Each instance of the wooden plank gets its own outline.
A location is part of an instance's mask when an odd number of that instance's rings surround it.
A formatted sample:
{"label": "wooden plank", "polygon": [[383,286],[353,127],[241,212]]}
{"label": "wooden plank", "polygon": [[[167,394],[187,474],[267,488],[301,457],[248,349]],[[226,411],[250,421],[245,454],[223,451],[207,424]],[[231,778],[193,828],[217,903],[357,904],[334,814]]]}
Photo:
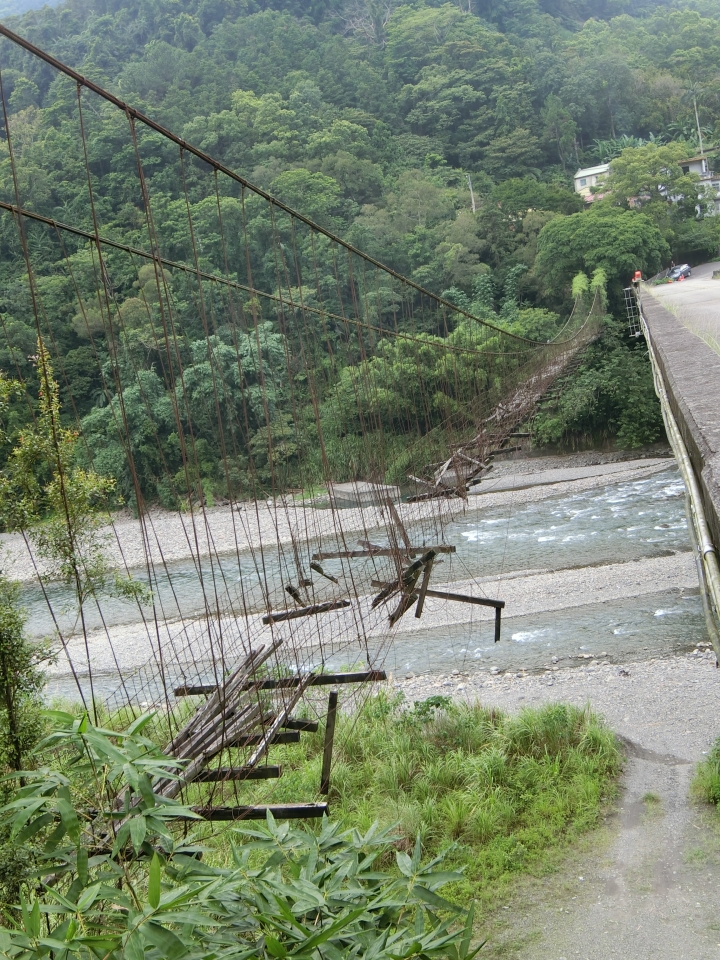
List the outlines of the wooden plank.
{"label": "wooden plank", "polygon": [[[332,559],[347,559],[380,557],[384,556],[395,557],[398,552],[390,548],[378,548],[380,549],[328,552],[321,552],[313,555],[313,561],[320,561]],[[402,552],[410,557],[430,551],[438,553],[456,553],[456,545],[441,544],[427,546],[412,547]]]}
{"label": "wooden plank", "polygon": [[[250,735],[241,735],[235,738],[226,740],[223,746],[230,747],[242,747],[257,746],[263,743],[266,739],[266,734],[252,734]],[[274,734],[268,741],[268,745],[295,743],[299,742],[300,738],[300,731],[285,731]]]}
{"label": "wooden plank", "polygon": [[501,635],[501,608],[497,607],[495,611],[495,629],[494,642],[496,643],[500,641]]}
{"label": "wooden plank", "polygon": [[301,608],[292,610],[287,610],[266,615],[262,619],[263,624],[267,625],[299,618],[316,615],[339,609],[350,607],[350,601],[346,599],[335,601],[330,601]]}
{"label": "wooden plank", "polygon": [[434,561],[433,557],[425,566],[417,603],[415,615],[416,618],[421,618],[422,613],[427,592],[431,573]]}
{"label": "wooden plank", "polygon": [[287,718],[281,725],[283,729],[296,730],[302,732],[317,732],[319,725],[318,721],[306,719],[291,718]]}
{"label": "wooden plank", "polygon": [[426,595],[432,597],[454,601],[492,607],[502,610],[505,606],[505,601],[484,598],[442,591],[427,589]]}
{"label": "wooden plank", "polygon": [[407,551],[412,549],[412,545],[404,525],[401,520],[395,506],[390,498],[387,498],[386,503],[393,521],[399,532]]}
{"label": "wooden plank", "polygon": [[337,690],[331,690],[329,696],[325,732],[323,758],[321,776],[320,793],[327,796],[329,793],[333,746],[337,712],[338,694]]}
{"label": "wooden plank", "polygon": [[[285,720],[289,719],[290,714],[305,690],[312,680],[312,674],[306,674],[299,684],[290,695],[287,702],[283,706],[280,714],[275,717],[263,734],[261,741],[246,762],[249,767],[258,764],[269,748],[275,742],[275,737],[284,735],[279,732]],[[297,733],[299,739],[299,731],[289,731]]]}
{"label": "wooden plank", "polygon": [[396,609],[390,614],[389,619],[390,626],[394,626],[413,605],[417,599],[417,595],[411,590],[403,593]]}
{"label": "wooden plank", "polygon": [[197,684],[195,685],[185,685],[175,688],[173,692],[176,697],[185,696],[195,696],[213,694],[218,688],[217,684]]}
{"label": "wooden plank", "polygon": [[277,819],[295,819],[318,818],[328,813],[329,804],[325,802],[314,803],[278,804],[224,807],[192,807],[193,812],[209,821],[233,821],[265,819],[268,811]]}
{"label": "wooden plank", "polygon": [[[436,598],[493,607],[497,610],[502,610],[505,606],[505,601],[496,600],[429,589],[426,589],[425,594]],[[390,582],[375,580],[371,580],[371,586],[384,588],[395,584],[395,580]]]}
{"label": "wooden plank", "polygon": [[[370,670],[353,672],[318,674],[313,676],[310,686],[316,686],[344,684],[385,681],[387,677],[385,670]],[[277,680],[263,680],[254,685],[248,683],[247,690],[255,686],[258,690],[295,688],[301,681],[299,677],[290,677]]]}
{"label": "wooden plank", "polygon": [[[385,585],[379,594],[374,597],[371,603],[371,609],[375,609],[380,603],[385,603],[400,590],[406,596],[413,593],[418,579],[426,564],[431,563],[436,555],[433,550],[429,550],[418,560],[414,561],[404,570],[399,568],[397,581],[392,581]],[[401,613],[393,614],[390,619],[391,624],[409,608],[405,606]],[[400,606],[405,602],[401,599]]]}
{"label": "wooden plank", "polygon": [[282,767],[275,765],[266,765],[264,766],[205,769],[195,778],[194,782],[219,782],[230,781],[275,779],[282,776]]}
{"label": "wooden plank", "polygon": [[[317,674],[313,677],[311,686],[316,686],[385,681],[388,677],[384,670],[370,670],[353,672],[326,674]],[[251,690],[291,689],[297,687],[300,682],[300,677],[289,677],[285,678],[260,680],[246,683],[241,689],[244,691]],[[174,692],[175,696],[203,695],[213,693],[218,687],[214,684],[202,684],[200,685],[188,685],[175,688]]]}

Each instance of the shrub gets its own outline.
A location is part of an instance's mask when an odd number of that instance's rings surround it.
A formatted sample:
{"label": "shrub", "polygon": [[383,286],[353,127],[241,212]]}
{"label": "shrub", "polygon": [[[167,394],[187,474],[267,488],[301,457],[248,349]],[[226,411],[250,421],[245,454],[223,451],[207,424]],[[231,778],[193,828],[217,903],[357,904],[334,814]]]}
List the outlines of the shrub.
{"label": "shrub", "polygon": [[693,794],[702,801],[720,806],[720,738],[717,739],[706,759],[699,763],[692,786]]}
{"label": "shrub", "polygon": [[40,755],[53,764],[25,774],[12,801],[3,808],[3,821],[18,849],[34,837],[39,849],[37,871],[26,879],[17,923],[0,929],[0,951],[4,957],[33,960],[53,955],[68,960],[102,956],[106,960],[235,960],[295,957],[309,960],[419,958],[470,960],[482,946],[471,946],[474,914],[450,904],[436,892],[461,874],[441,871],[439,858],[423,865],[419,837],[411,854],[396,849],[394,872],[377,869],[393,848],[396,833],[373,826],[363,833],[324,821],[319,831],[277,822],[269,815],[265,824],[231,830],[231,865],[221,868],[200,857],[213,852],[182,839],[176,820],[199,819],[189,808],[154,793],[153,784],[175,774],[178,766],[141,733],[151,720],[147,714],[119,733],[91,726],[87,719],[54,713],[55,731],[41,744]]}

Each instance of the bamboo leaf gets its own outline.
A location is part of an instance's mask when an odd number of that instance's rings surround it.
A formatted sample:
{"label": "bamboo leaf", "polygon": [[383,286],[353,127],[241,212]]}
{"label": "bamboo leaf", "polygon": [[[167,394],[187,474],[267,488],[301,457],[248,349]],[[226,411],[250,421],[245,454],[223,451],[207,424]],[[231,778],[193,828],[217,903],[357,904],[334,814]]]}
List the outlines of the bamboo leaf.
{"label": "bamboo leaf", "polygon": [[179,960],[189,952],[188,946],[180,940],[178,936],[170,930],[160,924],[153,921],[148,921],[140,928],[145,939],[159,950],[163,960]]}
{"label": "bamboo leaf", "polygon": [[161,863],[157,853],[155,853],[150,864],[148,890],[148,901],[151,907],[156,910],[160,904],[161,886]]}
{"label": "bamboo leaf", "polygon": [[123,956],[124,960],[145,960],[145,952],[143,939],[138,929],[133,929],[126,937],[123,944]]}
{"label": "bamboo leaf", "polygon": [[136,851],[140,850],[147,834],[147,824],[144,816],[140,815],[131,818],[128,822],[130,837],[132,844]]}
{"label": "bamboo leaf", "polygon": [[266,949],[273,957],[284,958],[288,956],[288,951],[280,941],[268,935],[266,935],[264,939]]}

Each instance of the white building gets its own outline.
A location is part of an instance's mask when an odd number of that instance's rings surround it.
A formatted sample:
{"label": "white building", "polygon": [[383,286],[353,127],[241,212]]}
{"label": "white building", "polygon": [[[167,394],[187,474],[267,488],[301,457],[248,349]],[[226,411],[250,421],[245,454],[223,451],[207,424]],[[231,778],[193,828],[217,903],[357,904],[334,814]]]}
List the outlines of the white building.
{"label": "white building", "polygon": [[597,187],[607,176],[610,169],[610,164],[606,163],[592,167],[578,170],[574,176],[574,190],[583,197],[585,201],[589,203],[603,195],[602,194],[592,193],[590,188]]}
{"label": "white building", "polygon": [[[700,183],[702,187],[710,188],[711,195],[709,199],[709,203],[714,203],[714,209],[715,213],[720,213],[720,174],[716,174],[710,169],[707,156],[705,154],[680,161],[680,165],[684,174],[693,173],[697,174],[700,178]],[[700,212],[699,206],[697,211]]]}

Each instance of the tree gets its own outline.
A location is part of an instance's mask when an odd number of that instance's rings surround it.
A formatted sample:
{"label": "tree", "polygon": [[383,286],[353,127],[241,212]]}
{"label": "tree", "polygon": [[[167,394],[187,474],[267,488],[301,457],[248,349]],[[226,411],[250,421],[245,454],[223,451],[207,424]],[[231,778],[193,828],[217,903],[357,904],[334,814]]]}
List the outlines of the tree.
{"label": "tree", "polygon": [[[44,724],[42,713],[42,692],[44,677],[40,669],[40,662],[45,652],[43,646],[30,644],[24,632],[25,616],[19,604],[18,587],[0,574],[0,768],[3,774],[25,770],[32,766],[31,753],[42,735]],[[11,838],[7,824],[0,824],[0,905],[18,904],[23,881],[33,862],[32,848],[20,848]],[[0,796],[5,804],[12,799],[12,788],[4,776],[0,788]]]}
{"label": "tree", "polygon": [[684,173],[680,162],[689,156],[686,143],[672,143],[665,145],[651,142],[642,146],[625,148],[618,157],[613,160],[609,176],[602,188],[612,193],[613,202],[626,204],[630,201],[641,203],[645,212],[659,220],[664,220],[674,212],[669,203],[676,204],[683,214],[693,216],[701,193],[699,175],[692,173]]}
{"label": "tree", "polygon": [[541,116],[543,121],[545,136],[556,143],[559,158],[564,170],[573,149],[577,161],[577,143],[576,138],[577,128],[572,116],[557,96],[549,95],[546,99]]}
{"label": "tree", "polygon": [[[19,531],[28,537],[45,566],[43,576],[46,581],[59,581],[70,584],[75,592],[78,619],[84,632],[84,609],[87,602],[105,591],[129,598],[145,597],[146,593],[142,585],[111,571],[101,527],[109,509],[119,502],[115,491],[116,481],[80,467],[77,463],[77,434],[62,425],[59,391],[47,350],[42,340],[38,339],[38,352],[35,360],[39,383],[38,413],[33,424],[22,429],[13,443],[6,467],[0,474],[0,525],[10,531]],[[6,384],[4,391],[6,398],[9,390]]]}
{"label": "tree", "polygon": [[562,298],[578,271],[590,272],[599,267],[605,271],[612,293],[618,296],[620,288],[626,286],[635,270],[641,270],[644,275],[653,275],[670,256],[670,249],[658,227],[648,215],[642,212],[595,204],[589,211],[566,217],[557,217],[544,226],[538,237],[538,252],[534,270],[546,292]]}
{"label": "tree", "polygon": [[9,99],[9,106],[13,112],[18,112],[32,106],[37,106],[39,101],[39,90],[36,84],[30,78],[19,76],[15,82],[13,91]]}
{"label": "tree", "polygon": [[539,166],[541,158],[538,138],[527,129],[520,127],[505,135],[496,138],[480,150],[482,167],[490,175],[499,180],[522,177]]}
{"label": "tree", "polygon": [[30,644],[24,633],[25,618],[19,603],[19,588],[0,573],[0,766],[17,771],[24,769],[26,757],[38,740],[42,725],[40,714],[42,705],[41,694],[44,683],[44,678],[39,668],[39,659],[43,652]]}
{"label": "tree", "polygon": [[330,229],[337,228],[341,202],[340,188],[336,180],[320,173],[312,173],[306,169],[300,168],[285,172],[275,179],[272,186],[274,192],[284,203],[295,208],[314,221]]}

